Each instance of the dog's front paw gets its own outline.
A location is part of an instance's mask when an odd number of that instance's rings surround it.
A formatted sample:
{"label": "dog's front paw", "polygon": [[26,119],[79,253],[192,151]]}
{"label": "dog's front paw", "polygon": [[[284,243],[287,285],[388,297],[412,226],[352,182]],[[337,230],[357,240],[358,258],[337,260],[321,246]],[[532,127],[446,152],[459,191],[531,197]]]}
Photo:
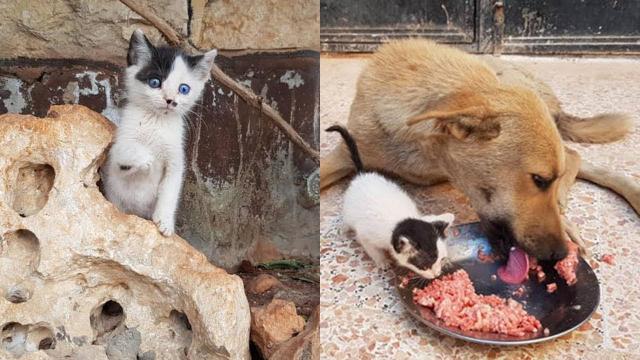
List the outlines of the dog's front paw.
{"label": "dog's front paw", "polygon": [[568,219],[565,215],[562,215],[562,224],[564,232],[565,237],[565,241],[570,241],[574,243],[578,246],[580,253],[584,256],[588,256],[589,252],[583,239],[580,234],[580,233],[575,224]]}
{"label": "dog's front paw", "polygon": [[174,221],[173,216],[165,215],[164,216],[161,212],[157,212],[153,215],[152,219],[155,224],[162,235],[168,237],[174,235]]}

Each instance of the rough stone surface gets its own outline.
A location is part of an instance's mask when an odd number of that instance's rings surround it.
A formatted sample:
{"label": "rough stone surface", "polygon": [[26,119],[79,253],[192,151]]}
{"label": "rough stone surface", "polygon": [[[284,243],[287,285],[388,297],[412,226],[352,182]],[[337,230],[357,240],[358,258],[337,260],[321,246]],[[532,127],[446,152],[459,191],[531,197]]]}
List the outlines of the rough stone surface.
{"label": "rough stone surface", "polygon": [[265,274],[261,274],[251,280],[246,286],[246,291],[252,294],[261,294],[271,289],[282,285],[280,281],[275,277],[271,275]]}
{"label": "rough stone surface", "polygon": [[305,328],[305,320],[301,316],[297,315],[295,303],[278,299],[274,299],[268,304],[264,306],[251,308],[251,339],[257,346],[265,358],[270,358],[276,349],[278,345],[290,339]]}
{"label": "rough stone surface", "polygon": [[[29,354],[23,358],[43,358],[45,352],[55,358],[65,357],[94,359],[135,355],[149,359],[245,359],[249,357],[249,308],[241,279],[211,265],[203,255],[177,236],[167,238],[160,235],[153,222],[121,213],[103,197],[97,186],[97,172],[111,139],[113,127],[106,119],[82,106],[53,106],[46,119],[12,114],[0,116],[0,274],[0,359],[9,359],[11,354]],[[22,175],[32,177],[23,184]],[[92,354],[81,358],[82,351]]]}
{"label": "rough stone surface", "polygon": [[191,41],[200,48],[219,48],[232,50],[241,49],[276,49],[291,48],[319,50],[320,22],[320,7],[319,0],[284,0],[250,1],[235,0],[225,1],[192,0],[191,4],[193,12],[191,23]]}
{"label": "rough stone surface", "polygon": [[291,339],[281,344],[273,354],[269,360],[320,360],[320,308],[317,307],[307,322],[304,331]]}
{"label": "rough stone surface", "polygon": [[254,264],[259,264],[281,259],[285,258],[285,257],[272,242],[265,238],[261,237],[257,239],[257,240],[254,246],[248,251],[247,256],[247,260]]}
{"label": "rough stone surface", "polygon": [[[161,35],[138,15],[118,1],[89,0],[85,1],[71,0],[31,0],[29,1],[0,1],[0,28],[5,35],[0,43],[0,58],[30,57],[37,58],[81,58],[104,61],[119,64],[126,64],[126,53],[131,33],[137,28],[142,28],[152,41],[157,41]],[[158,15],[169,22],[172,26],[186,36],[188,20],[188,1],[161,0],[147,1]]]}

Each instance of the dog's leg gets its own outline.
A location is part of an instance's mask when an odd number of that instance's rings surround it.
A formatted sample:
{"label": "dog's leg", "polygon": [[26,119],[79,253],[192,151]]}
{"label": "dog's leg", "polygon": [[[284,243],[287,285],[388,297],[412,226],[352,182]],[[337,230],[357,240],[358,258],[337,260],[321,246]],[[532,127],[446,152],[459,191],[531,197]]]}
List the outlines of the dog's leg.
{"label": "dog's leg", "polygon": [[565,173],[559,181],[558,194],[558,201],[562,218],[562,224],[567,240],[571,241],[577,244],[582,254],[586,256],[588,253],[584,242],[576,226],[566,217],[565,213],[567,202],[568,194],[571,187],[574,184],[580,168],[581,160],[580,155],[575,151],[565,146]]}
{"label": "dog's leg", "polygon": [[580,168],[581,160],[580,155],[576,151],[569,148],[565,146],[565,174],[559,179],[558,196],[558,200],[560,208],[562,214],[566,208],[568,195],[571,186],[574,184]]}
{"label": "dog's leg", "polygon": [[321,159],[320,172],[321,179],[320,180],[320,189],[322,190],[329,187],[356,170],[352,161],[348,150],[345,144],[341,142],[328,155]]}
{"label": "dog's leg", "polygon": [[628,202],[638,215],[640,215],[640,185],[631,178],[623,175],[617,174],[603,167],[596,166],[590,163],[582,162],[578,175],[578,178],[591,182],[600,186],[605,187],[615,192],[624,198]]}
{"label": "dog's leg", "polygon": [[589,252],[584,241],[581,236],[575,224],[573,224],[563,213],[562,218],[562,224],[566,237],[565,241],[571,241],[578,245],[580,252],[583,256],[589,256]]}

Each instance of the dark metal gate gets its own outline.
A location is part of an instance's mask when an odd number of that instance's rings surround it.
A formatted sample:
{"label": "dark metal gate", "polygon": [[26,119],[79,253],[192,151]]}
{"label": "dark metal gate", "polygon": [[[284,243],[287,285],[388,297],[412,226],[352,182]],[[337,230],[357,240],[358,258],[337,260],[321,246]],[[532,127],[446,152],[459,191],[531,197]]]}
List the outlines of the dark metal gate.
{"label": "dark metal gate", "polygon": [[398,38],[413,37],[423,37],[458,46],[468,51],[481,53],[544,54],[640,54],[640,0],[422,0],[321,0],[321,42],[323,51],[340,52],[371,52],[382,43]]}

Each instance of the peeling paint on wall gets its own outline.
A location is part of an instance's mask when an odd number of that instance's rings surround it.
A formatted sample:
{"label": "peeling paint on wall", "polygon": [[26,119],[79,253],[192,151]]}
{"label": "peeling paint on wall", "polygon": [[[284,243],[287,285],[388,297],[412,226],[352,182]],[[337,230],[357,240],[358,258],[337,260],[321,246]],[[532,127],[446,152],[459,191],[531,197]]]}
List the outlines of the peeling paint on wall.
{"label": "peeling paint on wall", "polygon": [[[98,72],[89,71],[85,71],[75,75],[76,79],[82,81],[88,78],[89,80],[89,87],[81,87],[75,86],[74,91],[75,99],[74,103],[79,101],[81,95],[100,95],[102,90],[104,93],[104,97],[106,101],[106,106],[100,113],[115,123],[119,125],[119,112],[113,101],[112,97],[111,82],[107,79],[97,80],[97,77],[102,74]],[[115,78],[116,82],[117,87],[117,78]],[[102,85],[102,89],[98,88]]]}
{"label": "peeling paint on wall", "polygon": [[6,112],[21,113],[26,106],[26,101],[20,89],[24,83],[20,79],[12,78],[6,78],[4,79],[0,79],[0,85],[3,90],[9,95],[7,96],[3,96],[3,102]]}
{"label": "peeling paint on wall", "polygon": [[292,70],[288,70],[285,74],[280,77],[280,82],[288,85],[290,90],[297,88],[304,84],[304,81],[300,75],[300,74]]}

